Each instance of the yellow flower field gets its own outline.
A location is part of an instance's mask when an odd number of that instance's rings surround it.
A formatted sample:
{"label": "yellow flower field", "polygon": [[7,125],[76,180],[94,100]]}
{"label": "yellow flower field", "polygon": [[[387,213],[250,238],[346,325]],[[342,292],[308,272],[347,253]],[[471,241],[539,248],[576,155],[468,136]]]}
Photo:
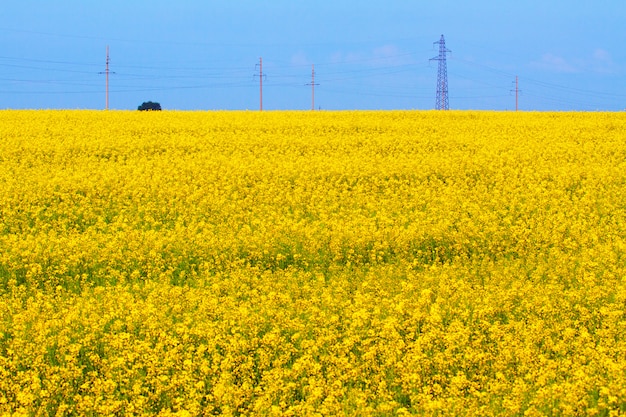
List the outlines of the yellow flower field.
{"label": "yellow flower field", "polygon": [[406,415],[435,416],[614,416],[626,412],[626,113],[390,112],[180,112],[0,111],[0,415],[32,416],[73,415],[379,416]]}

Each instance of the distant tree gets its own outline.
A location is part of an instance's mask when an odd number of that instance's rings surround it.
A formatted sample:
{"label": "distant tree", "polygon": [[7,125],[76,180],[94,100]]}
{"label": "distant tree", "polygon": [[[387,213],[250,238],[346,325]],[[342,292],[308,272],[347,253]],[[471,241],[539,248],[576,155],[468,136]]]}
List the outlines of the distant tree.
{"label": "distant tree", "polygon": [[162,110],[161,105],[157,102],[147,101],[149,102],[143,102],[138,108],[139,111],[160,111]]}

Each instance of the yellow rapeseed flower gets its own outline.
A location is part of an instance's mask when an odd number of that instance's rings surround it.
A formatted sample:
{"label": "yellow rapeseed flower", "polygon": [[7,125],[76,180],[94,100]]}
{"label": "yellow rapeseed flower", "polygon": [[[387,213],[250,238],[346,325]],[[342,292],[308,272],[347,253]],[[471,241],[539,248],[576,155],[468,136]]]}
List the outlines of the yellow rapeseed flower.
{"label": "yellow rapeseed flower", "polygon": [[0,111],[0,415],[360,415],[620,415],[626,412],[626,152],[626,115],[621,113],[390,112],[170,112]]}

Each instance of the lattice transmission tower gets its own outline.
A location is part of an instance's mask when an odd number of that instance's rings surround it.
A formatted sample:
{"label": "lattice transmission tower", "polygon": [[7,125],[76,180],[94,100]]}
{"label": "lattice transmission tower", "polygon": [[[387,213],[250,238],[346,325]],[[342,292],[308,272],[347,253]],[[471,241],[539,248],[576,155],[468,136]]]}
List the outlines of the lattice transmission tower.
{"label": "lattice transmission tower", "polygon": [[438,61],[437,93],[436,94],[436,110],[449,110],[448,88],[447,71],[446,54],[452,52],[446,48],[444,36],[442,33],[440,40],[433,44],[439,44],[439,56],[429,59]]}

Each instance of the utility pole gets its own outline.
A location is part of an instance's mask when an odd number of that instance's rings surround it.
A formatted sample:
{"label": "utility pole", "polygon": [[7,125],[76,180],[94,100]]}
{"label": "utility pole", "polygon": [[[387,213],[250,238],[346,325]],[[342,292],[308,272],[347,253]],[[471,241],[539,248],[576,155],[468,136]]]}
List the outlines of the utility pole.
{"label": "utility pole", "polygon": [[109,47],[107,44],[106,51],[106,68],[104,72],[100,72],[99,74],[105,74],[106,81],[105,106],[105,110],[109,110],[109,74],[113,73],[114,75],[114,72],[110,72],[110,67]]}
{"label": "utility pole", "polygon": [[448,90],[447,71],[446,54],[451,51],[446,48],[445,43],[444,35],[442,34],[439,41],[433,43],[435,44],[439,44],[439,56],[429,59],[438,61],[438,75],[437,82],[436,105],[436,110],[448,110],[449,108]]}
{"label": "utility pole", "polygon": [[315,81],[315,74],[314,65],[312,65],[312,82],[306,85],[311,85],[312,89],[312,103],[311,110],[314,111],[315,109],[315,86],[320,84],[316,84]]}
{"label": "utility pole", "polygon": [[518,76],[516,76],[515,81],[515,107],[516,113],[518,110],[518,101],[519,89],[518,80]]}
{"label": "utility pole", "polygon": [[259,58],[259,64],[257,64],[257,65],[259,69],[260,91],[260,111],[264,110],[263,109],[263,78],[264,76],[262,66],[262,58],[263,57]]}

